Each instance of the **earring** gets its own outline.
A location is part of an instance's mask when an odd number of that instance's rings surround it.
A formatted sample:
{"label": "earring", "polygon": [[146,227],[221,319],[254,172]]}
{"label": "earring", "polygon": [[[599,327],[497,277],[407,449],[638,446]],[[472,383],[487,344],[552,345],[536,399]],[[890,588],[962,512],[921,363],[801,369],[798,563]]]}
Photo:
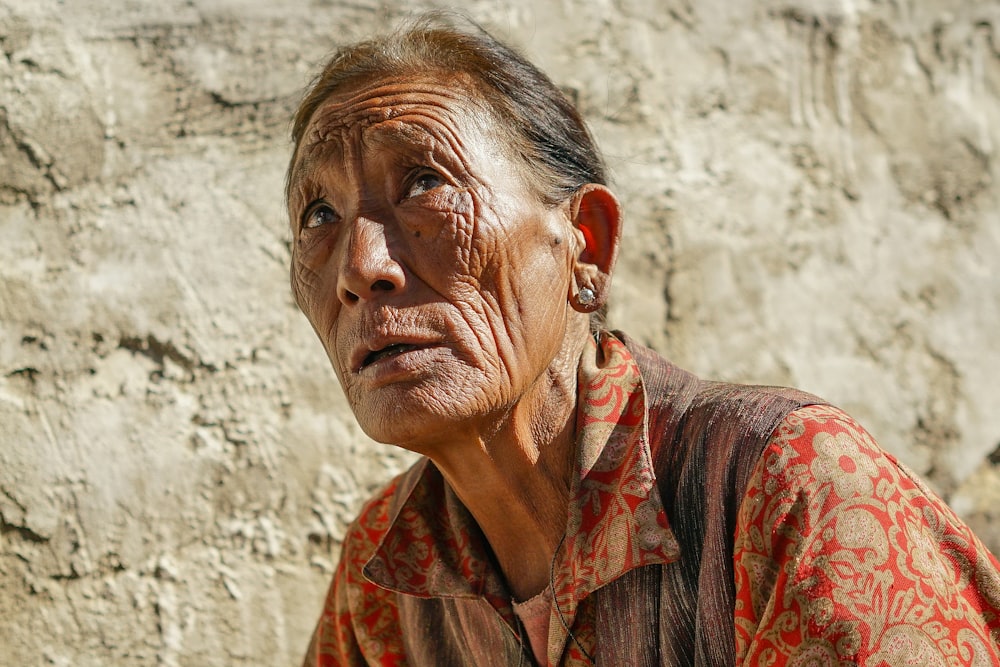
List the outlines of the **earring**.
{"label": "earring", "polygon": [[596,298],[595,292],[589,287],[582,287],[579,291],[576,297],[576,300],[579,305],[586,307],[591,305],[595,302]]}

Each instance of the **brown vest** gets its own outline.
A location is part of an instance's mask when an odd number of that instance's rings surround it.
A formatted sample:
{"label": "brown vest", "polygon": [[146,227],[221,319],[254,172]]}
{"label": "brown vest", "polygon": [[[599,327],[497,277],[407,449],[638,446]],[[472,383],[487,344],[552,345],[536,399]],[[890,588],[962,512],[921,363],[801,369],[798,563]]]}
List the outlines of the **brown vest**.
{"label": "brown vest", "polygon": [[636,359],[644,381],[647,396],[649,440],[661,496],[681,550],[681,559],[671,564],[636,569],[597,592],[597,665],[604,667],[685,666],[730,666],[735,664],[735,595],[733,553],[736,517],[751,474],[773,432],[788,413],[806,405],[822,403],[820,399],[797,390],[702,381],[616,331]]}

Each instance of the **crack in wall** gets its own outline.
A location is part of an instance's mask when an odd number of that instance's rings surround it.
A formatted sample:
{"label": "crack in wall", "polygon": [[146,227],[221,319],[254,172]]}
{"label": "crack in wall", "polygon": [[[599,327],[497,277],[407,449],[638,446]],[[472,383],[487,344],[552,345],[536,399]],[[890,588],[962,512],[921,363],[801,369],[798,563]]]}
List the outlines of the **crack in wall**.
{"label": "crack in wall", "polygon": [[[23,520],[19,523],[7,519],[3,511],[0,511],[0,535],[4,536],[12,534],[27,542],[38,544],[45,544],[49,542],[50,538],[37,532],[29,527]],[[27,514],[27,507],[23,504],[9,491],[6,488],[0,487],[0,493],[16,506],[22,516]]]}
{"label": "crack in wall", "polygon": [[24,541],[37,544],[45,544],[49,542],[50,538],[39,534],[26,525],[21,524],[17,524],[7,521],[3,512],[0,512],[0,536],[8,536],[12,534]]}
{"label": "crack in wall", "polygon": [[118,344],[119,348],[144,356],[152,360],[160,367],[159,372],[161,376],[167,360],[169,360],[182,368],[190,374],[193,381],[196,371],[203,371],[210,374],[219,371],[215,365],[185,354],[171,341],[161,341],[151,333],[144,337],[136,336],[121,336]]}

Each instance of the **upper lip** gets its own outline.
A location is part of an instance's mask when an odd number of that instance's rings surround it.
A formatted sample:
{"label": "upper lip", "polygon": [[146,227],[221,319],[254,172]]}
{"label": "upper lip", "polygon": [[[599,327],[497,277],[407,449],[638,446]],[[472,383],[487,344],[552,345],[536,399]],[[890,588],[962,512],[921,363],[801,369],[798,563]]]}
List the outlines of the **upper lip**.
{"label": "upper lip", "polygon": [[371,363],[373,357],[378,353],[395,346],[411,346],[415,348],[421,348],[434,345],[437,341],[423,337],[413,336],[379,335],[356,346],[350,357],[350,366],[353,372],[357,373]]}

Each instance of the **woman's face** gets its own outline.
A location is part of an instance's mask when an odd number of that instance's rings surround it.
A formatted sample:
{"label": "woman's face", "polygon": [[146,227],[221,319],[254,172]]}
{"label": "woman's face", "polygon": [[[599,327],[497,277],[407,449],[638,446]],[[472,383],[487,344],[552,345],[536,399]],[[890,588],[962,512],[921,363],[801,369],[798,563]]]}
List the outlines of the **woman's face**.
{"label": "woman's face", "polygon": [[565,207],[548,208],[542,204],[505,148],[503,133],[473,96],[467,81],[392,77],[336,93],[318,108],[308,126],[296,156],[289,205],[294,238],[291,279],[299,303],[323,343],[360,425],[373,438],[418,449],[459,436],[481,434],[523,397],[542,387],[551,373],[572,373],[577,370],[559,358],[571,312],[568,303],[578,240]]}

